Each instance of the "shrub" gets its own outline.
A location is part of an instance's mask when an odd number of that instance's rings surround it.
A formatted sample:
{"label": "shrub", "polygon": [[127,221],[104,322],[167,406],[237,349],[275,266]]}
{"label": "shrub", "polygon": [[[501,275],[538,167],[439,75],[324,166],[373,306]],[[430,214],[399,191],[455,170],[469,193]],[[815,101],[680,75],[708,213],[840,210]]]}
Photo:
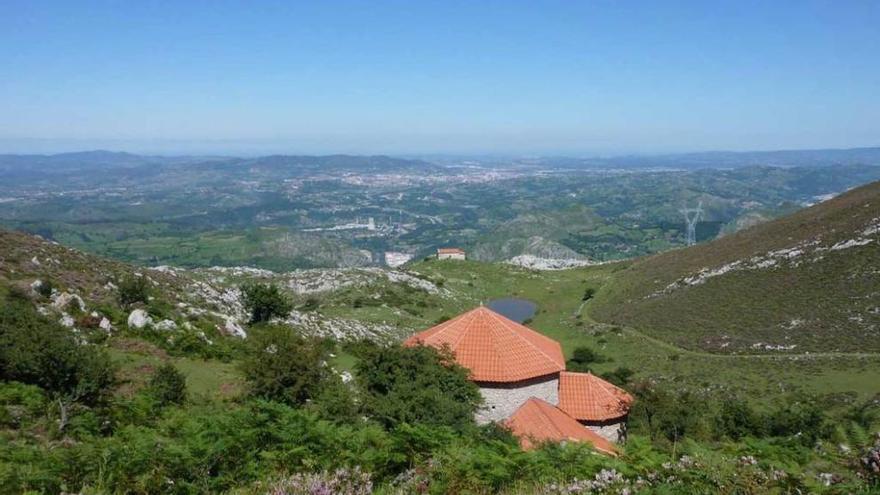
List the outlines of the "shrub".
{"label": "shrub", "polygon": [[54,288],[52,283],[49,279],[41,280],[40,285],[36,287],[36,292],[40,295],[45,298],[49,298],[52,293]]}
{"label": "shrub", "polygon": [[776,436],[796,436],[806,445],[812,444],[819,438],[829,434],[829,424],[825,413],[815,401],[807,398],[792,398],[769,415],[767,422],[770,434]]}
{"label": "shrub", "polygon": [[106,398],[115,381],[114,377],[115,369],[107,355],[92,346],[79,344],[69,330],[39,315],[28,302],[7,298],[6,304],[0,310],[0,379],[17,381],[38,386],[49,392],[60,408],[62,431],[66,425],[72,404],[91,406],[99,404]]}
{"label": "shrub", "polygon": [[316,339],[303,337],[290,328],[281,326],[268,326],[255,329],[250,335],[247,355],[243,361],[241,367],[248,382],[249,391],[252,396],[274,400],[294,405],[303,403],[318,396],[330,374],[330,370],[326,365],[330,352],[324,343]]}
{"label": "shrub", "polygon": [[586,288],[582,297],[582,301],[588,301],[594,297],[596,291],[593,287],[590,287]]}
{"label": "shrub", "polygon": [[603,373],[600,377],[615,385],[622,387],[628,384],[635,372],[629,368],[623,367],[619,367],[609,372]]}
{"label": "shrub", "polygon": [[364,346],[359,352],[357,368],[357,379],[364,396],[363,403],[365,410],[375,419],[387,427],[393,427],[403,423],[441,425],[462,429],[473,425],[473,415],[482,400],[478,389],[468,378],[468,371],[456,363],[449,349],[440,351],[428,346],[403,347],[399,346],[381,347],[376,346],[370,347]]}
{"label": "shrub", "polygon": [[148,388],[149,392],[157,401],[161,406],[172,404],[181,404],[185,402],[187,393],[185,376],[171,363],[165,363],[156,370],[149,383]]}
{"label": "shrub", "polygon": [[714,419],[716,435],[720,437],[727,437],[736,440],[748,436],[761,436],[765,429],[765,423],[764,419],[752,409],[746,401],[736,397],[727,397],[720,401],[720,408],[718,413]]}
{"label": "shrub", "polygon": [[276,316],[281,317],[286,316],[292,309],[292,305],[290,301],[279,289],[275,284],[268,284],[252,283],[242,286],[242,290],[244,297],[244,305],[251,315],[250,322],[253,324],[267,322]]}
{"label": "shrub", "polygon": [[136,303],[147,303],[149,299],[149,287],[147,278],[143,276],[131,275],[127,275],[119,282],[118,293],[118,299],[121,305],[125,307],[129,307]]}
{"label": "shrub", "polygon": [[600,355],[590,347],[581,346],[574,349],[572,356],[567,362],[566,367],[569,371],[584,372],[591,371],[593,364],[601,363],[606,361],[605,358]]}

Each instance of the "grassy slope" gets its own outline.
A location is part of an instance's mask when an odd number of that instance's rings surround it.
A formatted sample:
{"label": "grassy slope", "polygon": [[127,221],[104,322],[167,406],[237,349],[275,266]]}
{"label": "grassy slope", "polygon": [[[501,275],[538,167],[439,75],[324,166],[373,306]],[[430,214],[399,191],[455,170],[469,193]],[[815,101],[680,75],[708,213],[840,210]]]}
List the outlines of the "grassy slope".
{"label": "grassy slope", "polygon": [[[445,297],[432,296],[418,291],[401,294],[399,288],[385,287],[393,291],[384,305],[355,307],[351,304],[353,299],[375,293],[375,286],[321,295],[321,313],[370,321],[383,321],[415,331],[429,327],[441,317],[456,315],[490,299],[507,296],[520,296],[535,301],[540,307],[530,326],[560,341],[567,355],[580,345],[590,345],[611,360],[596,367],[599,373],[623,366],[634,369],[640,377],[704,388],[738,390],[758,400],[772,400],[782,394],[797,390],[815,393],[850,393],[864,397],[876,391],[876,383],[880,382],[880,359],[872,356],[853,357],[827,356],[745,356],[715,355],[687,350],[662,341],[655,340],[641,332],[649,329],[593,322],[589,317],[601,303],[599,298],[582,306],[581,298],[587,287],[598,288],[600,297],[632,273],[631,263],[620,263],[556,272],[534,272],[502,264],[434,260],[413,264],[412,271],[441,284],[450,294]],[[105,273],[133,270],[130,266],[83,255],[59,246],[47,245],[27,236],[0,231],[4,268],[0,273],[0,292],[11,283],[27,283],[47,272],[60,285],[68,285],[81,293],[99,292],[106,281]],[[133,388],[141,385],[149,370],[165,359],[171,359],[187,374],[192,395],[210,400],[233,397],[240,391],[241,381],[234,364],[158,355],[147,346],[117,346],[112,338],[108,344]],[[181,280],[152,273],[166,290],[175,290]],[[33,266],[29,261],[36,254],[39,259],[60,258],[63,266],[49,265]],[[350,356],[340,355],[336,361],[339,368],[348,369],[354,364]],[[110,295],[97,293],[98,300]]]}
{"label": "grassy slope", "polygon": [[599,292],[591,312],[596,319],[607,323],[633,326],[650,335],[688,348],[722,352],[751,352],[754,344],[797,345],[790,352],[880,352],[880,282],[876,267],[880,265],[880,245],[876,240],[864,246],[818,254],[764,269],[735,271],[709,279],[703,284],[661,293],[669,284],[707,268],[711,269],[817,239],[826,247],[845,240],[857,238],[867,225],[880,216],[880,183],[873,183],[826,202],[791,215],[694,248],[673,251],[634,262]]}
{"label": "grassy slope", "polygon": [[855,397],[865,398],[876,392],[876,383],[880,382],[880,356],[742,356],[713,354],[685,349],[650,337],[633,328],[621,325],[610,325],[592,321],[589,316],[596,301],[587,302],[581,309],[584,288],[591,287],[601,289],[615,283],[619,275],[628,273],[628,262],[555,272],[533,272],[506,265],[475,262],[427,261],[413,265],[412,269],[434,280],[443,280],[443,286],[457,296],[449,298],[430,298],[431,303],[420,319],[409,314],[397,315],[393,307],[353,308],[327,301],[333,313],[344,317],[385,320],[420,330],[429,327],[440,315],[455,315],[492,298],[508,296],[523,297],[537,302],[539,310],[529,326],[561,342],[564,351],[569,357],[576,346],[587,345],[597,350],[610,361],[597,365],[596,371],[601,373],[622,366],[634,370],[639,378],[649,378],[670,384],[708,389],[737,391],[759,403],[768,403],[788,393],[833,394],[836,399],[849,400]]}

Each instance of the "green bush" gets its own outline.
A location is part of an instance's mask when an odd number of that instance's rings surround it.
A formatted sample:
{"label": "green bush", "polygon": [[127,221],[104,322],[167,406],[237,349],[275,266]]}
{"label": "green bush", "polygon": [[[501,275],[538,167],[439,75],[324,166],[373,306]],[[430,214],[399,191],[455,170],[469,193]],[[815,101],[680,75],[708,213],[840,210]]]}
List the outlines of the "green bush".
{"label": "green bush", "polygon": [[91,406],[100,404],[108,395],[115,382],[115,368],[107,355],[93,346],[80,344],[70,330],[39,315],[28,302],[8,297],[0,311],[0,379],[25,383],[38,386],[47,391],[59,405],[63,428],[71,405],[76,404]]}
{"label": "green bush", "polygon": [[156,370],[149,383],[148,389],[151,395],[155,398],[159,405],[180,404],[185,402],[187,393],[185,376],[171,363],[165,363]]}
{"label": "green bush", "polygon": [[460,430],[473,425],[473,415],[482,400],[478,388],[468,379],[469,371],[457,364],[449,350],[439,351],[429,346],[395,347],[365,346],[359,349],[359,361],[357,365],[357,380],[363,395],[363,403],[366,413],[390,429],[402,423],[415,424],[419,423],[449,426]]}
{"label": "green bush", "polygon": [[570,371],[581,372],[587,372],[591,371],[594,364],[605,362],[605,358],[591,348],[584,346],[580,346],[575,348],[570,359],[566,362],[566,369]]}
{"label": "green bush", "polygon": [[138,275],[127,275],[120,280],[118,288],[118,299],[120,304],[125,307],[129,307],[134,304],[139,303],[147,303],[149,300],[149,282],[145,276],[137,276]]}
{"label": "green bush", "polygon": [[243,301],[245,307],[251,315],[250,320],[252,324],[269,322],[273,317],[283,317],[290,313],[292,309],[292,304],[288,298],[282,293],[276,285],[270,284],[251,283],[241,287],[244,296]]}
{"label": "green bush", "polygon": [[329,347],[323,342],[316,339],[303,337],[290,328],[282,326],[266,326],[253,329],[249,338],[247,355],[240,365],[247,381],[250,395],[293,405],[302,404],[318,396],[326,383],[332,373],[326,364],[329,358]]}

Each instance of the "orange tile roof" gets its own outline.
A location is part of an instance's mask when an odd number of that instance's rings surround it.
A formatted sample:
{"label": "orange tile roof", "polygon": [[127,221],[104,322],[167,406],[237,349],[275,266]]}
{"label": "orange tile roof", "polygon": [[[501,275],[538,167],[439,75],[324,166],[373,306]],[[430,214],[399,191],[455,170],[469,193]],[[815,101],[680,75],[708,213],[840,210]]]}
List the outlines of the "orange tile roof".
{"label": "orange tile roof", "polygon": [[559,407],[569,415],[579,420],[586,421],[602,421],[621,417],[627,413],[633,401],[632,396],[622,389],[590,373],[561,372],[559,382]]}
{"label": "orange tile roof", "polygon": [[527,450],[535,447],[538,443],[547,441],[556,442],[569,441],[590,442],[597,451],[607,454],[616,455],[617,451],[612,443],[587,428],[558,408],[540,399],[532,397],[519,407],[505,423],[520,440],[521,447]]}
{"label": "orange tile roof", "polygon": [[441,254],[462,254],[466,253],[462,249],[458,248],[439,248],[438,247],[437,252]]}
{"label": "orange tile roof", "polygon": [[515,382],[559,372],[565,369],[564,357],[559,343],[482,306],[414,335],[405,341],[404,345],[424,344],[439,348],[447,344],[454,353],[457,362],[471,371],[471,380],[490,382]]}

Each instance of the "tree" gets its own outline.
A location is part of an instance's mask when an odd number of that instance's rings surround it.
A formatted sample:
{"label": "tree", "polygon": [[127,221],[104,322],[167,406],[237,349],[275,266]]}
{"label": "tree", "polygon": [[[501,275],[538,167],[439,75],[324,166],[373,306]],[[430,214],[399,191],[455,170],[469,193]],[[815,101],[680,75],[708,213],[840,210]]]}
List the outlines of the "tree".
{"label": "tree", "polygon": [[149,383],[148,388],[150,393],[162,406],[172,404],[183,404],[186,399],[186,378],[172,363],[165,363],[156,370]]}
{"label": "tree", "polygon": [[724,437],[728,437],[734,440],[749,436],[759,437],[763,435],[765,428],[766,421],[757,413],[756,413],[746,401],[738,397],[730,396],[720,401],[719,411],[715,418],[715,431],[717,436]]}
{"label": "tree", "polygon": [[571,358],[567,362],[567,367],[568,371],[585,372],[591,371],[592,365],[596,363],[600,363],[605,361],[605,359],[591,348],[584,346],[575,348]]}
{"label": "tree", "polygon": [[38,314],[28,301],[8,296],[0,311],[0,379],[20,382],[39,386],[48,392],[52,400],[58,404],[60,416],[59,429],[63,431],[75,406],[94,406],[103,403],[115,382],[115,368],[107,355],[93,346],[79,343],[70,330]]}
{"label": "tree", "polygon": [[293,405],[300,405],[318,396],[331,372],[326,365],[330,351],[324,343],[316,339],[303,337],[290,328],[282,326],[266,326],[252,332],[249,341],[247,355],[240,366],[247,380],[250,395]]}
{"label": "tree", "polygon": [[122,306],[127,307],[139,302],[146,303],[149,298],[149,288],[147,278],[143,276],[131,275],[127,275],[120,281],[118,289],[118,300]]}
{"label": "tree", "polygon": [[622,387],[628,384],[635,372],[633,370],[626,367],[619,367],[609,372],[603,373],[600,377],[613,384]]}
{"label": "tree", "polygon": [[375,346],[365,347],[360,350],[357,368],[357,380],[363,395],[363,406],[367,413],[385,426],[390,428],[404,423],[413,424],[446,425],[458,429],[463,429],[473,424],[473,416],[482,401],[477,386],[469,380],[469,372],[455,362],[453,355],[448,349],[439,351],[429,346],[402,347],[398,346],[383,347]]}
{"label": "tree", "polygon": [[242,291],[244,295],[244,305],[251,315],[250,321],[252,324],[267,322],[276,316],[283,317],[290,313],[292,309],[292,305],[290,301],[279,289],[275,284],[268,284],[252,283],[242,286]]}

